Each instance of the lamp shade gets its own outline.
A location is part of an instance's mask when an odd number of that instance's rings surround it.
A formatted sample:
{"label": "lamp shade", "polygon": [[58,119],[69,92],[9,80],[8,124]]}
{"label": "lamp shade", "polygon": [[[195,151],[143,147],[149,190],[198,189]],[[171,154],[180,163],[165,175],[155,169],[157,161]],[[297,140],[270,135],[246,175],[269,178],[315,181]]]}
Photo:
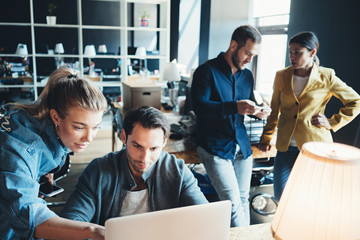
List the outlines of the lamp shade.
{"label": "lamp shade", "polygon": [[180,81],[181,79],[177,65],[176,60],[172,60],[174,61],[165,64],[163,75],[163,79],[170,82],[173,81]]}
{"label": "lamp shade", "polygon": [[62,43],[57,43],[55,46],[55,53],[59,53],[60,54],[64,53],[64,48]]}
{"label": "lamp shade", "polygon": [[87,45],[85,46],[84,55],[88,57],[92,57],[96,56],[95,46],[93,45]]}
{"label": "lamp shade", "polygon": [[304,144],[292,170],[276,211],[271,227],[275,239],[292,240],[321,240],[360,239],[360,230],[359,226],[360,218],[360,149],[339,143],[309,142]]}
{"label": "lamp shade", "polygon": [[107,53],[107,48],[105,44],[101,44],[103,45],[99,45],[98,50],[99,53]]}
{"label": "lamp shade", "polygon": [[137,55],[135,56],[141,59],[144,59],[146,56],[146,51],[145,47],[137,47],[135,55]]}
{"label": "lamp shade", "polygon": [[17,46],[17,48],[15,54],[22,55],[20,56],[24,56],[28,55],[27,45],[22,43],[19,43]]}

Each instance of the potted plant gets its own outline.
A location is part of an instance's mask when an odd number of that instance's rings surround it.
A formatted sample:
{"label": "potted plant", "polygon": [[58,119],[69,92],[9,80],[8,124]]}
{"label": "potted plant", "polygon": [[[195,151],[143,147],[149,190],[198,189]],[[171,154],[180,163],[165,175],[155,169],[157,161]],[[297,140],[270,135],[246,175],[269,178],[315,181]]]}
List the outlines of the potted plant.
{"label": "potted plant", "polygon": [[145,9],[143,9],[141,16],[139,19],[139,25],[142,27],[148,27],[149,21],[149,15]]}
{"label": "potted plant", "polygon": [[48,15],[46,16],[47,24],[51,25],[55,25],[56,23],[56,16],[54,16],[54,14],[56,10],[57,6],[53,3],[49,3],[48,6]]}

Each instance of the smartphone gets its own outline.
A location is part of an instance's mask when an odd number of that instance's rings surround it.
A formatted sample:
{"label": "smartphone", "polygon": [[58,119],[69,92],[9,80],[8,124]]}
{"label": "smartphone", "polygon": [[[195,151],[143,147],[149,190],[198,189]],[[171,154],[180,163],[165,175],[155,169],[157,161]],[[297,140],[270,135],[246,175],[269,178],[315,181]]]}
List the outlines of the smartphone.
{"label": "smartphone", "polygon": [[263,106],[260,106],[261,111],[262,111],[266,112],[271,113],[272,109],[268,106],[267,105]]}
{"label": "smartphone", "polygon": [[45,196],[46,197],[51,197],[64,191],[64,189],[58,186],[50,184],[47,180],[46,182],[41,183],[40,186],[39,192],[40,194]]}

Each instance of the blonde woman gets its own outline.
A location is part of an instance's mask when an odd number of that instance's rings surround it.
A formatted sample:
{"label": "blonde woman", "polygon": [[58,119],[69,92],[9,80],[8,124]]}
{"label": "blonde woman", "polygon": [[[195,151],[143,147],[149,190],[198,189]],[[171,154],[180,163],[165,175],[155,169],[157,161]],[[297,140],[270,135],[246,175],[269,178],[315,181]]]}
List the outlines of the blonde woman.
{"label": "blonde woman", "polygon": [[88,81],[77,76],[70,69],[64,68],[52,73],[47,84],[38,99],[32,105],[8,104],[2,109],[0,117],[0,211],[0,230],[2,239],[32,239],[36,238],[57,239],[104,239],[104,228],[98,225],[74,221],[58,217],[55,213],[48,209],[45,201],[38,197],[39,187],[38,181],[41,176],[64,164],[65,159],[69,151],[77,153],[83,151],[95,136],[102,121],[102,115],[107,106],[107,102],[99,89]]}

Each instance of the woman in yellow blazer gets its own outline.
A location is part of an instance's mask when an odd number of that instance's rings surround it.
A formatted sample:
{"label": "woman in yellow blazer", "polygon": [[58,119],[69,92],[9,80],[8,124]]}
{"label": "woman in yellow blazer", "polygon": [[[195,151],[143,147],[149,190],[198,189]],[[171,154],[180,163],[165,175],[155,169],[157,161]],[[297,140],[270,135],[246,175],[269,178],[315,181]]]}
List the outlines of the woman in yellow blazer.
{"label": "woman in yellow blazer", "polygon": [[[291,66],[277,72],[274,83],[274,89],[271,104],[272,111],[268,118],[258,148],[263,151],[269,151],[271,147],[270,142],[274,134],[276,127],[278,127],[276,146],[278,151],[275,159],[274,168],[274,189],[275,197],[279,200],[286,183],[291,170],[303,144],[310,141],[317,141],[332,142],[332,136],[330,130],[336,131],[348,123],[360,113],[360,97],[352,88],[348,86],[336,76],[334,70],[329,68],[320,67],[318,59],[316,56],[319,46],[318,40],[315,34],[311,32],[301,32],[292,37],[289,43],[289,50]],[[340,109],[339,113],[335,114],[329,119],[325,117],[324,113],[326,105],[332,96],[337,97],[343,103],[344,107]]]}

